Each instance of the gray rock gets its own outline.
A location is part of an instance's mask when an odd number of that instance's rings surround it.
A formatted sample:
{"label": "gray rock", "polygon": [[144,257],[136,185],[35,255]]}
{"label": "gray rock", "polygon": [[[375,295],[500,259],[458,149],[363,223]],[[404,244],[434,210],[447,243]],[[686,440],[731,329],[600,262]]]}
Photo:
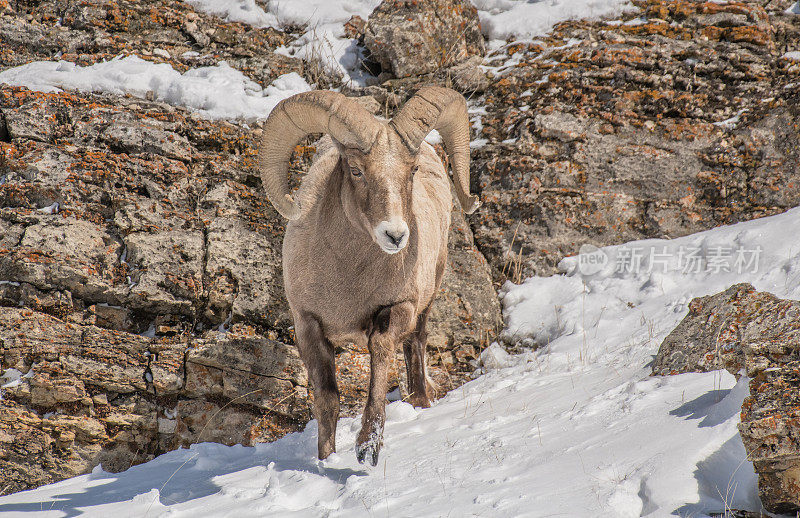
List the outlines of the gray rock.
{"label": "gray rock", "polygon": [[479,353],[499,332],[502,322],[500,307],[496,292],[492,285],[489,265],[474,243],[471,232],[462,212],[455,201],[455,207],[451,215],[452,221],[448,242],[448,261],[440,290],[429,315],[428,338],[429,349],[437,355],[452,354],[456,357],[454,362],[470,369],[469,360],[478,358]]}
{"label": "gray rock", "polygon": [[218,333],[210,333],[205,340],[198,341],[188,353],[186,360],[186,394],[190,397],[201,397],[207,394],[213,394],[231,400],[235,400],[241,405],[250,404],[264,411],[268,411],[296,419],[307,417],[306,392],[307,381],[306,372],[295,348],[279,342],[256,337],[233,337]]}
{"label": "gray rock", "polygon": [[203,233],[199,231],[172,230],[158,233],[137,232],[126,236],[124,241],[127,251],[127,261],[132,269],[131,276],[132,285],[127,302],[129,307],[147,309],[154,313],[175,313],[185,315],[192,315],[197,302],[203,295],[203,286],[202,281],[204,254],[204,240]]}
{"label": "gray rock", "polygon": [[363,43],[370,53],[370,59],[379,63],[385,72],[391,72],[395,77],[400,78],[429,73],[463,62],[473,55],[482,56],[485,51],[476,9],[466,0],[386,0],[373,11],[368,20]]}
{"label": "gray rock", "polygon": [[480,67],[483,61],[481,56],[473,56],[467,60],[450,68],[447,72],[452,82],[452,87],[460,92],[469,93],[479,93],[484,91],[489,85],[489,80],[486,75]]}
{"label": "gray rock", "polygon": [[581,121],[571,114],[554,111],[547,114],[537,114],[534,118],[534,125],[539,131],[541,136],[546,139],[556,139],[562,142],[569,142],[585,138],[587,121]]}
{"label": "gray rock", "polygon": [[652,368],[653,375],[670,375],[691,372],[705,372],[724,368],[737,377],[745,365],[745,357],[742,348],[741,331],[748,305],[752,303],[755,290],[750,284],[744,283],[735,285],[722,293],[694,299],[689,303],[689,312],[680,323],[664,340],[660,346]]}
{"label": "gray rock", "polygon": [[[253,230],[244,221],[231,217],[222,217],[213,219],[207,232],[208,236],[206,274],[212,282],[209,298],[208,312],[217,316],[212,318],[217,321],[222,317],[232,317],[233,321],[257,322],[273,328],[288,327],[291,321],[283,292],[283,286],[280,249],[280,241]],[[231,296],[223,296],[227,291]]]}
{"label": "gray rock", "polygon": [[121,248],[120,242],[96,224],[72,218],[64,218],[59,215],[36,216],[36,223],[26,227],[18,245],[8,254],[0,254],[0,279],[28,283],[40,290],[66,290],[81,298],[113,303],[118,302],[112,286]]}
{"label": "gray rock", "polygon": [[114,122],[109,126],[99,131],[100,140],[108,145],[110,149],[120,153],[138,154],[143,153],[152,153],[179,160],[188,161],[192,156],[192,149],[186,138],[173,132],[166,131],[152,124]]}

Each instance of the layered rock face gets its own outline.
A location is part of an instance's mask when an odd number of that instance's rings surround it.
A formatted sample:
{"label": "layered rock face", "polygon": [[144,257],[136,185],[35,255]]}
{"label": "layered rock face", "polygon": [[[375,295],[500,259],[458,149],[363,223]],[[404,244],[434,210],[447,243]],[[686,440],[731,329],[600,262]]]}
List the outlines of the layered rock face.
{"label": "layered rock face", "polygon": [[653,369],[654,374],[675,374],[685,372],[701,372],[723,368],[738,376],[744,368],[750,380],[750,395],[743,404],[739,429],[747,454],[759,476],[760,497],[765,508],[771,512],[786,513],[800,510],[800,302],[780,299],[769,293],[756,291],[750,284],[738,284],[721,293],[692,300],[690,312],[661,345]]}
{"label": "layered rock face", "polygon": [[68,321],[26,308],[4,308],[0,313],[0,359],[6,372],[0,411],[0,472],[7,493],[83,473],[100,463],[107,471],[121,471],[164,452],[201,441],[248,444],[275,439],[308,419],[306,373],[293,347],[238,329],[228,333],[206,333],[204,338],[178,337],[149,337]]}
{"label": "layered rock face", "polygon": [[780,212],[800,202],[798,175],[800,112],[800,64],[783,54],[800,49],[800,16],[784,13],[791,1],[759,2],[708,2],[647,0],[632,2],[640,11],[625,16],[622,23],[576,21],[559,24],[551,34],[532,43],[511,44],[489,59],[491,82],[483,98],[476,99],[473,124],[487,144],[473,151],[478,173],[473,184],[485,203],[471,222],[477,243],[493,267],[496,279],[519,279],[532,274],[552,274],[562,256],[575,254],[583,243],[603,245],[645,238],[673,238],[717,226]]}
{"label": "layered rock face", "polygon": [[[274,439],[303,426],[309,420],[307,376],[294,348],[292,324],[283,293],[280,249],[285,224],[264,198],[254,163],[260,129],[257,123],[210,121],[165,103],[117,95],[96,95],[73,92],[40,93],[0,84],[0,372],[4,372],[0,417],[0,492],[17,491],[89,471],[98,464],[111,471],[120,471],[169,450],[201,441],[248,444]],[[255,29],[194,13],[186,4],[154,1],[64,5],[59,2],[33,2],[1,7],[0,30],[7,51],[0,58],[5,67],[54,56],[88,65],[125,51],[183,70],[224,60],[264,86],[284,72],[310,73],[303,62],[270,52],[287,37],[274,29]],[[461,214],[454,211],[449,265],[430,322],[431,375],[444,391],[464,381],[480,351],[495,333],[501,317],[487,262],[473,244],[471,230]],[[345,414],[360,412],[368,382],[368,353],[354,348],[336,351]],[[308,165],[315,150],[312,142],[297,148],[293,182]],[[402,350],[391,380],[404,391]],[[365,104],[377,110],[379,102],[365,97]]]}

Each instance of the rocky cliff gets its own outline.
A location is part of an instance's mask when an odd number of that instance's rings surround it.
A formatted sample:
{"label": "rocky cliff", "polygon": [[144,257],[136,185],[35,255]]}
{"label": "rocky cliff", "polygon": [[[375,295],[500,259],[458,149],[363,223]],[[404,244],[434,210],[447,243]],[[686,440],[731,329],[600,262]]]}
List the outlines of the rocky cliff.
{"label": "rocky cliff", "polygon": [[640,10],[621,23],[575,21],[561,24],[548,37],[532,43],[512,44],[488,58],[491,83],[481,99],[486,111],[475,117],[487,144],[474,150],[477,173],[473,181],[486,203],[472,223],[476,240],[499,278],[553,273],[560,258],[576,253],[581,244],[603,245],[645,238],[673,238],[717,226],[780,212],[800,203],[798,176],[800,63],[786,53],[800,48],[800,16],[785,13],[792,2],[710,2],[646,0],[633,2]]}

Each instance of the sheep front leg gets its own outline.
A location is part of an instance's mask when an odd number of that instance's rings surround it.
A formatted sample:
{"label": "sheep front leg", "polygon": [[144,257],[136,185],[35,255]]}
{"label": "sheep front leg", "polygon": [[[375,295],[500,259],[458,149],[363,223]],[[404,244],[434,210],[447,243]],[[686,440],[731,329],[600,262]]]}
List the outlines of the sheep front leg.
{"label": "sheep front leg", "polygon": [[314,398],[312,412],[318,424],[318,459],[325,459],[335,451],[335,436],[340,408],[339,392],[335,376],[335,356],[333,346],[325,337],[318,321],[310,315],[295,315],[294,321],[298,351],[305,366],[312,386]]}
{"label": "sheep front leg", "polygon": [[408,402],[416,407],[425,408],[430,407],[430,398],[432,394],[426,373],[426,357],[427,335],[426,326],[431,306],[430,305],[418,316],[416,328],[410,339],[404,342],[404,349],[409,395]]}
{"label": "sheep front leg", "polygon": [[414,305],[410,302],[405,302],[379,310],[373,321],[373,329],[368,342],[371,367],[369,393],[362,421],[362,427],[357,437],[356,446],[357,459],[362,464],[366,458],[375,467],[382,443],[385,420],[385,405],[388,386],[388,371],[396,346],[414,328]]}

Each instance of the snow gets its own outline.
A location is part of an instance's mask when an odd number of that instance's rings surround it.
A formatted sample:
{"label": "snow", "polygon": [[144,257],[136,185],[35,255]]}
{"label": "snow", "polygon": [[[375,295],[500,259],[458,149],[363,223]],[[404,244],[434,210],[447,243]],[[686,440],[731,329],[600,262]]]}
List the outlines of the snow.
{"label": "snow", "polygon": [[345,24],[352,16],[356,15],[366,20],[375,8],[380,4],[382,0],[305,0],[301,3],[294,0],[271,0],[269,10],[275,13],[282,25],[307,26],[312,27],[331,24]]}
{"label": "snow", "polygon": [[357,40],[345,37],[344,25],[354,14],[366,20],[374,9],[380,4],[380,0],[305,0],[301,2],[294,0],[271,0],[266,12],[252,0],[185,0],[196,9],[205,13],[218,16],[229,22],[242,22],[258,27],[305,27],[305,32],[287,46],[279,48],[274,52],[317,62],[329,73],[340,76],[346,82],[353,82],[363,86],[368,74],[360,70],[360,62],[363,58],[361,49],[357,45]]}
{"label": "snow", "polygon": [[741,404],[748,391],[746,376],[738,381],[725,371],[652,378],[649,365],[662,340],[687,313],[687,303],[694,297],[718,292],[737,282],[749,282],[780,297],[800,298],[800,239],[787,237],[785,230],[800,225],[800,210],[670,240],[648,240],[601,248],[585,247],[580,255],[562,260],[560,276],[530,278],[518,285],[509,283],[502,289],[507,338],[542,346],[534,352],[511,355],[495,344],[481,354],[478,377],[422,411],[399,400],[388,405],[384,447],[377,468],[368,468],[355,461],[354,443],[360,419],[341,418],[337,434],[338,452],[322,463],[316,460],[316,422],[275,442],[251,447],[200,444],[166,454],[117,475],[101,471],[0,498],[0,515],[14,517],[36,510],[41,517],[130,515],[163,516],[448,516],[707,516],[727,507],[760,510],[755,475],[737,432]]}
{"label": "snow", "polygon": [[262,8],[257,5],[254,0],[183,0],[187,3],[200,12],[219,17],[228,22],[239,22],[251,25],[257,27],[278,27],[278,22],[277,18],[274,14],[265,12]]}
{"label": "snow", "polygon": [[441,136],[437,130],[431,130],[424,140],[428,143],[432,145],[441,144],[442,140]]}
{"label": "snow", "polygon": [[[0,389],[5,388],[10,388],[19,385],[22,374],[19,370],[13,368],[9,368],[4,371],[0,377]],[[0,391],[0,398],[2,394]]]}
{"label": "snow", "polygon": [[166,63],[154,63],[135,56],[121,57],[84,67],[65,61],[39,61],[8,69],[0,73],[0,82],[16,86],[24,86],[36,91],[53,92],[69,89],[90,92],[103,92],[144,98],[149,94],[158,100],[177,106],[183,106],[209,119],[244,119],[249,121],[266,117],[278,102],[296,93],[312,89],[303,78],[295,73],[283,74],[267,87],[263,87],[223,61],[216,65],[191,69],[181,74]]}
{"label": "snow", "polygon": [[800,51],[792,51],[784,53],[781,57],[784,59],[796,61],[800,61]]}
{"label": "snow", "polygon": [[21,382],[22,379],[29,378],[34,375],[33,366],[24,374],[14,368],[5,369],[0,376],[0,399],[2,399],[2,389],[10,388],[18,386]]}
{"label": "snow", "polygon": [[742,113],[743,115],[748,109],[742,109],[737,112],[733,117],[720,121],[712,123],[715,125],[729,130],[734,129],[740,121]]}
{"label": "snow", "polygon": [[366,20],[375,8],[380,4],[380,0],[306,0],[299,2],[292,0],[272,1],[269,9],[274,11],[282,24],[306,27],[306,32],[296,40],[287,46],[276,49],[276,53],[298,57],[308,61],[316,61],[330,74],[341,76],[344,83],[351,82],[364,87],[368,74],[360,69],[360,64],[363,58],[362,51],[357,45],[357,40],[345,37],[344,25],[354,14]]}
{"label": "snow", "polygon": [[637,9],[627,0],[535,0],[531,1],[521,0],[471,0],[477,9],[483,33],[490,41],[490,47],[495,48],[498,44],[498,40],[505,41],[513,39],[526,40],[547,34],[557,23],[574,19],[589,19],[594,20],[609,16],[617,16]]}
{"label": "snow", "polygon": [[57,214],[59,210],[59,202],[55,202],[50,205],[46,207],[38,209],[38,211],[47,214]]}
{"label": "snow", "polygon": [[797,15],[800,14],[800,2],[795,2],[795,3],[790,6],[790,7],[786,9],[785,13],[788,14],[793,14]]}

